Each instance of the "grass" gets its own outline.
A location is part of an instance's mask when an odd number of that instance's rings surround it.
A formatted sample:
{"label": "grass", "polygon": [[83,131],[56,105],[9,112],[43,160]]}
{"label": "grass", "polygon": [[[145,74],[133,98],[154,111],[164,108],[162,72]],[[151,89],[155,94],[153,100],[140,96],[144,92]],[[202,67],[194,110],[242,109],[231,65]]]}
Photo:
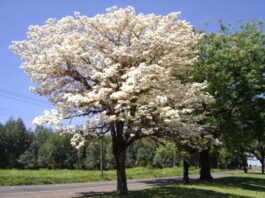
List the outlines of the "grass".
{"label": "grass", "polygon": [[242,198],[252,197],[259,198],[265,198],[265,175],[259,174],[237,174],[230,177],[216,179],[212,182],[195,182],[191,184],[187,185],[180,184],[168,185],[164,185],[149,189],[129,192],[129,194],[125,196],[119,196],[114,193],[101,194],[88,196],[84,196],[83,198],[126,198],[133,198],[137,197],[146,198],[152,197],[153,198],[189,198],[194,198],[192,197],[201,198],[233,198],[237,197]]}
{"label": "grass", "polygon": [[[104,171],[104,175],[102,178],[100,171],[76,170],[49,170],[45,169],[35,170],[28,170],[6,169],[0,169],[0,185],[22,185],[45,184],[72,183],[87,182],[105,181],[116,180],[116,171],[114,170]],[[127,179],[154,178],[159,177],[178,176],[182,176],[182,168],[178,167],[159,169],[154,169],[148,168],[139,167],[135,168],[127,168]],[[198,174],[199,170],[196,168],[190,168],[190,174]],[[216,173],[223,170],[217,169],[212,170]]]}

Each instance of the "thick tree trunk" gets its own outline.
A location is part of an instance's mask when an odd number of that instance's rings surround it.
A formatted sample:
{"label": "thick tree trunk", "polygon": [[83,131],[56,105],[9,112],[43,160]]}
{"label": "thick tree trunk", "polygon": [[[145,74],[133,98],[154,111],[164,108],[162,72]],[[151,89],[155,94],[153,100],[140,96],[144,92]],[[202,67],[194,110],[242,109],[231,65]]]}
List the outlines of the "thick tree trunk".
{"label": "thick tree trunk", "polygon": [[265,165],[264,162],[264,157],[262,157],[261,160],[260,164],[261,162],[261,173],[264,174]]}
{"label": "thick tree trunk", "polygon": [[120,194],[127,194],[128,192],[126,174],[126,165],[125,167],[126,159],[127,142],[123,139],[123,123],[118,123],[115,128],[112,128],[112,139],[113,153],[115,160],[116,164],[117,180],[117,193]]}
{"label": "thick tree trunk", "polygon": [[184,184],[188,184],[189,182],[189,165],[186,159],[184,157],[183,162],[183,180]]}
{"label": "thick tree trunk", "polygon": [[261,165],[261,173],[264,174],[265,164],[265,156],[264,147],[260,146],[256,153],[255,150],[252,150],[252,154],[260,161]]}
{"label": "thick tree trunk", "polygon": [[265,168],[265,162],[264,159],[265,161],[264,157],[258,158],[260,157],[255,157],[260,161],[261,165],[261,173],[264,174]]}
{"label": "thick tree trunk", "polygon": [[117,152],[114,154],[116,163],[117,179],[117,193],[121,194],[125,194],[128,193],[127,183],[126,174],[125,166],[126,158],[126,149],[122,149],[118,152]]}
{"label": "thick tree trunk", "polygon": [[200,152],[200,180],[213,180],[213,177],[211,176],[210,169],[210,165],[209,152],[208,150],[204,150]]}
{"label": "thick tree trunk", "polygon": [[247,157],[245,153],[245,151],[242,146],[243,145],[239,146],[239,156],[240,154],[241,167],[244,171],[246,174],[248,171],[248,166]]}
{"label": "thick tree trunk", "polygon": [[247,160],[244,154],[242,152],[241,157],[241,159],[242,167],[245,173],[249,172],[248,171],[248,165]]}
{"label": "thick tree trunk", "polygon": [[248,173],[248,168],[246,164],[247,163],[243,163],[243,167],[244,173]]}

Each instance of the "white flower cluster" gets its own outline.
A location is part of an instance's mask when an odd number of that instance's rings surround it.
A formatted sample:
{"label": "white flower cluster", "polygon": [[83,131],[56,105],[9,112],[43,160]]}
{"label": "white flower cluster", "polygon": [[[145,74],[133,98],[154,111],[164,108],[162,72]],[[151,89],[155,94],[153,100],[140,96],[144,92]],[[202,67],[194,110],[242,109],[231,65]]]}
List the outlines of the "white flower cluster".
{"label": "white flower cluster", "polygon": [[33,124],[38,125],[48,124],[51,125],[60,126],[61,124],[61,117],[60,119],[59,114],[57,110],[53,109],[50,111],[46,110],[44,111],[42,116],[35,117],[33,120]]}
{"label": "white flower cluster", "polygon": [[[11,49],[23,59],[22,67],[37,86],[32,89],[35,93],[49,97],[59,111],[44,112],[43,116],[35,118],[33,122],[37,124],[45,123],[60,126],[59,129],[74,133],[73,140],[73,144],[78,147],[83,144],[83,134],[65,128],[61,125],[61,120],[68,117],[79,116],[81,111],[85,116],[90,116],[87,125],[90,131],[97,133],[97,126],[103,123],[107,125],[114,125],[124,122],[124,138],[141,137],[142,134],[153,134],[160,133],[162,128],[167,132],[173,131],[173,127],[187,125],[184,121],[185,116],[191,116],[191,112],[203,102],[207,103],[212,100],[205,90],[206,83],[194,83],[183,85],[175,76],[180,75],[190,69],[196,59],[196,55],[192,49],[193,45],[201,38],[201,34],[195,34],[191,25],[185,21],[179,19],[180,12],[174,12],[164,16],[159,16],[152,14],[136,14],[134,8],[128,7],[124,9],[114,7],[107,10],[107,14],[99,14],[91,18],[75,13],[75,17],[67,16],[60,20],[50,19],[42,26],[30,26],[27,40],[13,42]],[[100,110],[92,116],[88,113],[96,110]]]}
{"label": "white flower cluster", "polygon": [[84,146],[85,142],[85,141],[84,137],[80,134],[79,133],[75,133],[72,138],[71,141],[71,145],[78,149],[83,146]]}

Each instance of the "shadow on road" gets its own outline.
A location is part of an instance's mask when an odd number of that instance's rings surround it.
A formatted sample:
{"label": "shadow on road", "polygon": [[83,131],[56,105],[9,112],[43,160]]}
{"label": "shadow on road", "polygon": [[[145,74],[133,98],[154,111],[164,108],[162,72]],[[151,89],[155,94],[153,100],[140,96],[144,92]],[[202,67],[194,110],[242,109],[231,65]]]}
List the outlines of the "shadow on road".
{"label": "shadow on road", "polygon": [[131,191],[128,195],[120,196],[114,193],[84,193],[80,196],[83,198],[87,198],[92,197],[97,198],[101,197],[102,198],[150,198],[154,197],[159,198],[177,198],[175,197],[184,198],[194,198],[192,197],[201,198],[214,198],[212,197],[219,198],[249,198],[246,196],[241,196],[223,193],[212,191],[214,190],[209,190],[190,188],[185,188],[182,186],[163,186],[155,188],[138,191]]}
{"label": "shadow on road", "polygon": [[118,196],[115,192],[109,193],[101,193],[85,192],[80,194],[81,198],[96,197],[108,198],[111,197],[142,198],[152,197],[171,198],[179,197],[183,198],[192,197],[201,197],[206,198],[210,197],[225,198],[231,197],[229,198],[238,197],[245,198],[248,196],[242,196],[233,194],[217,192],[213,190],[196,188],[197,185],[211,187],[215,187],[227,189],[227,188],[234,189],[234,188],[243,190],[247,190],[255,192],[265,192],[265,178],[254,178],[246,175],[241,177],[234,177],[232,176],[224,178],[220,178],[216,179],[212,182],[201,182],[192,178],[191,183],[192,185],[187,186],[181,185],[181,181],[177,179],[159,179],[152,181],[151,180],[141,181],[141,183],[146,184],[151,184],[157,187],[156,188],[135,191],[131,191],[128,195],[124,196]]}

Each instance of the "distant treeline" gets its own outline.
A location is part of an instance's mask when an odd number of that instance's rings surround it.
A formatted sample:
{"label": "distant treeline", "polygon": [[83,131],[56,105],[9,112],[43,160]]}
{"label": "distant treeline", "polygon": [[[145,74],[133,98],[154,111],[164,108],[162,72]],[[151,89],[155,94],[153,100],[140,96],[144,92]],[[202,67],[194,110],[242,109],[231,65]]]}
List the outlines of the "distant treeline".
{"label": "distant treeline", "polygon": [[[4,124],[0,124],[0,168],[10,168],[33,169],[45,168],[54,169],[80,169],[99,170],[101,162],[101,148],[102,150],[103,167],[105,170],[115,168],[115,164],[112,153],[111,143],[111,139],[109,136],[105,136],[102,140],[95,138],[85,144],[84,146],[77,150],[70,144],[71,135],[59,135],[58,133],[54,133],[52,129],[42,127],[38,127],[33,131],[26,128],[21,118],[17,119],[18,120],[10,119]],[[135,142],[128,150],[127,155],[127,167],[134,167],[138,166],[159,168],[176,166],[181,165],[183,156],[182,152],[178,151],[174,144],[170,142],[164,142],[164,144],[157,143],[151,139],[146,139]],[[231,152],[228,152],[223,148],[218,151],[213,151],[211,154],[212,168],[237,168],[239,165],[239,160],[236,155]],[[191,166],[199,166],[199,156],[195,153],[190,156]]]}

